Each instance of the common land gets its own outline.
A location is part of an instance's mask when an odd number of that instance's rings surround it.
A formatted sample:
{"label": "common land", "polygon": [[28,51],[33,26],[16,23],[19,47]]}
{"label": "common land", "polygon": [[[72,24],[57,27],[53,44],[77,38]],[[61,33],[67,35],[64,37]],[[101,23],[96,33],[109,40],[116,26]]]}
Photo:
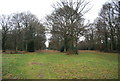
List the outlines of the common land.
{"label": "common land", "polygon": [[2,78],[5,79],[117,79],[118,77],[118,54],[116,53],[106,53],[94,51],[84,51],[80,50],[78,55],[66,55],[65,53],[61,53],[56,51],[44,51],[31,53],[17,54],[3,54],[2,57]]}

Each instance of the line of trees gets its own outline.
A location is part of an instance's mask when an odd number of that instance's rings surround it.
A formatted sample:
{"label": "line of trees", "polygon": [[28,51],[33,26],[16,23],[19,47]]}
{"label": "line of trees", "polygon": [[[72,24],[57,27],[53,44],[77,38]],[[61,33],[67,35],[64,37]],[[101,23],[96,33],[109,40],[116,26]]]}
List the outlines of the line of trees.
{"label": "line of trees", "polygon": [[86,34],[85,35],[85,39],[86,37],[85,41],[80,42],[79,45],[79,49],[97,50],[106,51],[120,51],[120,1],[118,2],[119,1],[115,1],[113,2],[105,3],[102,8],[99,14],[99,17],[95,19],[94,23],[88,25]]}
{"label": "line of trees", "polygon": [[[84,20],[85,20],[82,16],[85,14],[82,12],[88,12],[84,8],[88,6],[88,2],[85,2],[85,0],[80,0],[77,2],[76,0],[76,3],[71,0],[67,1],[68,0],[65,0],[60,3],[58,3],[57,7],[54,7],[55,9],[51,15],[47,17],[47,20],[49,24],[50,28],[49,28],[51,32],[52,36],[50,40],[50,43],[49,48],[52,49],[59,50],[62,52],[64,51],[69,53],[70,54],[77,54],[77,50],[79,49],[86,50],[92,50],[111,51],[120,51],[120,1],[118,2],[119,1],[108,2],[104,4],[100,11],[99,15],[95,20],[93,23],[90,23],[84,24]],[[79,42],[80,35],[85,37],[85,40]]]}
{"label": "line of trees", "polygon": [[[4,53],[6,49],[7,50],[15,50],[16,52],[19,50],[23,51],[21,50],[32,52],[36,50],[43,49],[45,48],[46,36],[44,35],[48,32],[53,35],[50,39],[49,48],[50,49],[58,50],[62,52],[66,52],[68,54],[78,54],[78,49],[91,50],[111,51],[120,51],[120,2],[116,1],[107,3],[105,3],[100,11],[99,15],[95,20],[93,23],[89,23],[85,24],[85,19],[83,18],[84,14],[88,12],[90,10],[89,6],[89,2],[87,2],[84,0],[62,0],[53,6],[54,10],[51,14],[46,17],[46,27],[42,24],[38,18],[34,15],[29,12],[16,13],[9,15],[5,16],[5,15],[0,16],[0,24],[2,28],[2,48]],[[78,40],[81,36],[85,37],[85,40],[81,41]],[[47,28],[47,31],[46,32],[46,28]]]}
{"label": "line of trees", "polygon": [[45,27],[41,24],[39,19],[36,16],[29,12],[23,12],[19,13],[14,13],[10,15],[1,15],[0,18],[0,24],[2,28],[2,49],[4,53],[7,50],[15,50],[16,52],[19,51],[27,51],[32,52],[38,49],[44,49],[45,47],[45,40],[46,42],[45,33]]}

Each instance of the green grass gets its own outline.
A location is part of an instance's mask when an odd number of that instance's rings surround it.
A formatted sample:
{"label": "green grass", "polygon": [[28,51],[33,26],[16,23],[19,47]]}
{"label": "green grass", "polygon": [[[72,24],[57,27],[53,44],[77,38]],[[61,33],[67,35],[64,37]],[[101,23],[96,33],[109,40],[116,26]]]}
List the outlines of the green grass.
{"label": "green grass", "polygon": [[2,69],[3,73],[2,78],[5,79],[117,79],[118,77],[118,54],[108,53],[90,52],[81,52],[83,53],[79,53],[79,55],[66,55],[62,53],[43,53],[25,54],[3,54],[3,61]]}

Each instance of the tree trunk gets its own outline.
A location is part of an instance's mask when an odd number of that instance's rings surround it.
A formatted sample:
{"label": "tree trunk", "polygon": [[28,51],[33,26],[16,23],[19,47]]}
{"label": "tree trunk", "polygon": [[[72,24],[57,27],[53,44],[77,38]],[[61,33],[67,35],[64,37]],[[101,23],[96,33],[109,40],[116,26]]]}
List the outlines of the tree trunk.
{"label": "tree trunk", "polygon": [[4,53],[6,50],[6,36],[7,35],[3,34],[2,43],[2,49]]}

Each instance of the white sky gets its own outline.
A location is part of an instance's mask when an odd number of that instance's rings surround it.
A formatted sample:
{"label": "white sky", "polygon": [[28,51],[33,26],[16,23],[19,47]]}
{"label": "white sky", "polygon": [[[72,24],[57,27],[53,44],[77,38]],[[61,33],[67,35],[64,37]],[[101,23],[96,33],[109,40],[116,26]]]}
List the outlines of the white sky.
{"label": "white sky", "polygon": [[[25,11],[29,11],[34,14],[40,19],[44,18],[46,15],[51,13],[53,9],[52,7],[52,3],[53,5],[56,1],[60,1],[58,0],[0,0],[0,15],[5,14],[7,15],[12,13]],[[93,6],[91,10],[87,13],[85,14],[85,18],[88,20],[90,20],[90,22],[93,22],[94,20],[97,16],[99,11],[102,6],[102,4],[103,4],[107,1],[109,0],[85,0],[88,1],[92,1],[90,2],[91,6]],[[45,43],[48,45],[48,42]]]}
{"label": "white sky", "polygon": [[[40,19],[45,17],[47,13],[48,14],[49,14],[51,13],[53,9],[51,5],[57,1],[60,1],[58,0],[0,0],[0,15],[3,14],[9,14],[17,12],[28,11],[32,12],[33,14],[38,15],[36,16]],[[107,1],[109,0],[85,0],[88,1],[92,1],[89,3],[93,6],[91,10],[87,13],[86,13],[85,17],[90,20],[93,21],[96,17],[98,13],[98,12],[102,6],[102,4],[103,4]]]}

